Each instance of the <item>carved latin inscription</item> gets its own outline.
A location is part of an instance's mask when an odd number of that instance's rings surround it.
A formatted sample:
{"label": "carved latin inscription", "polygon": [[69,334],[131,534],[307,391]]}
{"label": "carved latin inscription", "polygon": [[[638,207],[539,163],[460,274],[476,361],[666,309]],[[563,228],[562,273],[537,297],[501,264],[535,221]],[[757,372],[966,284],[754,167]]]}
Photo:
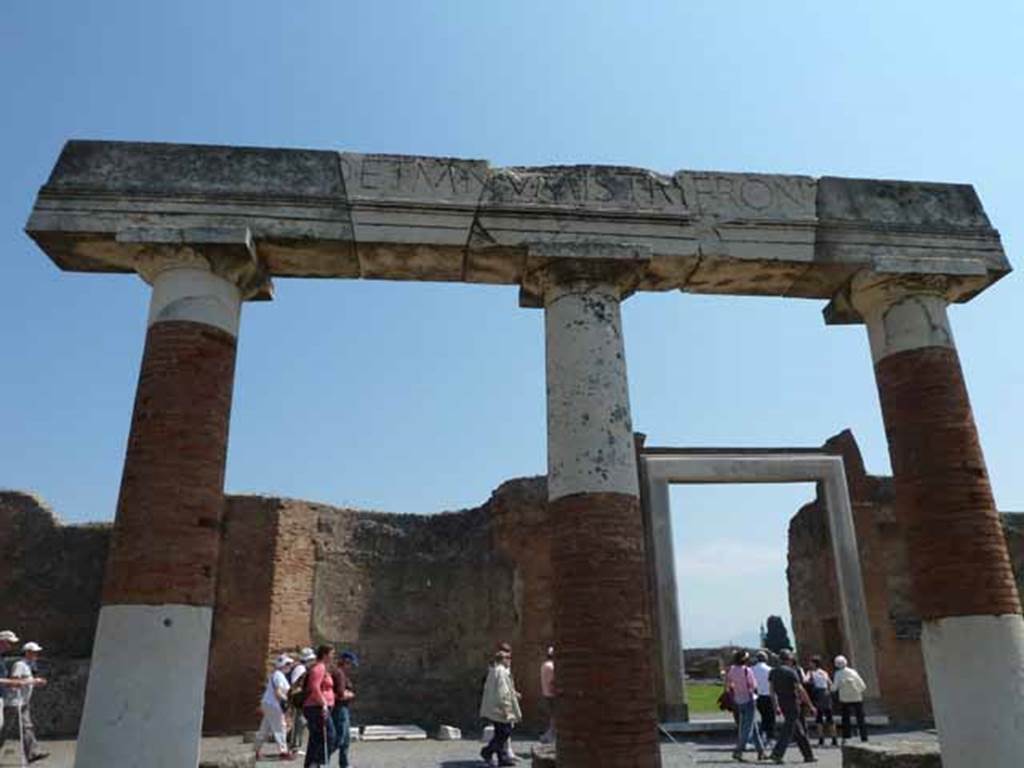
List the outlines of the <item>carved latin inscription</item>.
{"label": "carved latin inscription", "polygon": [[341,153],[339,163],[349,199],[414,200],[428,202],[455,202],[475,205],[478,201],[489,173],[487,162],[446,158],[393,155],[373,155]]}
{"label": "carved latin inscription", "polygon": [[673,178],[640,169],[598,166],[557,166],[546,168],[501,169],[495,171],[482,203],[486,207],[510,207],[527,206],[560,207],[601,211],[613,210],[644,211],[682,215],[690,214],[682,190]]}
{"label": "carved latin inscription", "polygon": [[676,176],[676,180],[685,191],[693,208],[701,214],[727,219],[770,218],[775,219],[815,219],[816,184],[812,177],[793,176],[681,171]]}

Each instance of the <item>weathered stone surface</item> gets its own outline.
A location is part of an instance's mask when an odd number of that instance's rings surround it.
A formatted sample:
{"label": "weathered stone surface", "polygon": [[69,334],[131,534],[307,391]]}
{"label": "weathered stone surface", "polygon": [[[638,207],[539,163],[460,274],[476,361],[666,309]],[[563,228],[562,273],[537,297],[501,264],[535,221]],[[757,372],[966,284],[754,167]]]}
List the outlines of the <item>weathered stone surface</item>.
{"label": "weathered stone surface", "polygon": [[[892,478],[868,475],[852,433],[846,431],[828,440],[823,449],[843,456],[853,509],[869,616],[871,622],[883,709],[894,723],[917,723],[931,720],[929,693],[920,646],[921,620],[912,592],[905,526],[896,516]],[[819,498],[802,508],[790,521],[787,576],[795,642],[803,655],[819,654],[826,658],[848,650],[842,630],[834,564],[823,500]],[[1024,550],[1020,545],[1024,514],[1001,514],[1001,518],[1018,585],[1024,584]]]}
{"label": "weathered stone surface", "polygon": [[[118,232],[141,225],[174,229],[248,226],[271,275],[519,283],[526,272],[526,252],[537,243],[637,245],[651,252],[637,289],[832,298],[858,269],[951,275],[950,299],[965,300],[1010,270],[996,232],[990,225],[971,186],[743,173],[679,171],[665,174],[645,169],[595,165],[493,168],[485,161],[450,158],[164,144],[72,141],[66,145],[33,210],[27,231],[62,268],[85,271],[130,271],[139,253],[138,246],[118,241]],[[846,322],[854,316],[840,299],[829,317]]]}
{"label": "weathered stone surface", "polygon": [[462,739],[462,733],[460,729],[456,727],[448,725],[440,725],[437,731],[436,738],[443,741],[458,740]]}
{"label": "weathered stone surface", "polygon": [[0,593],[4,598],[0,603],[0,628],[13,629],[26,641],[33,640],[43,646],[48,656],[76,659],[89,659],[96,625],[110,534],[110,524],[65,525],[41,499],[33,494],[16,491],[0,491]]}
{"label": "weathered stone surface", "polygon": [[[259,720],[257,706],[272,656],[324,640],[359,651],[365,673],[356,672],[358,699],[352,713],[358,723],[412,723],[431,728],[443,722],[476,731],[480,689],[490,655],[498,641],[511,642],[516,654],[516,676],[529,729],[542,729],[538,669],[552,637],[550,539],[547,530],[547,492],[543,478],[505,482],[481,508],[432,516],[395,515],[339,509],[301,501],[249,496],[227,496],[224,513],[204,725],[208,733],[237,732],[255,727]],[[25,493],[0,493],[0,548],[5,564],[0,580],[6,598],[0,606],[0,624],[45,645],[45,663],[53,668],[54,685],[38,692],[47,714],[39,718],[41,736],[73,735],[80,717],[110,533],[109,525],[63,526],[41,502]]]}
{"label": "weathered stone surface", "polygon": [[499,641],[511,642],[515,655],[514,669],[529,727],[540,727],[538,670],[552,636],[550,620],[550,553],[546,523],[546,487],[542,479],[506,482],[483,508],[429,516],[375,514],[319,507],[316,540],[316,568],[311,638],[357,650],[362,664],[354,675],[358,698],[352,714],[357,722],[399,723],[413,721],[431,729],[442,722],[473,730],[478,726],[479,694],[490,656]]}
{"label": "weathered stone surface", "polygon": [[905,741],[882,744],[847,744],[842,747],[843,768],[941,768],[942,760],[938,745]]}
{"label": "weathered stone surface", "polygon": [[394,741],[423,740],[427,739],[427,733],[421,728],[415,725],[405,724],[396,724],[392,725],[368,725],[360,729],[359,740],[364,741]]}
{"label": "weathered stone surface", "polygon": [[557,764],[556,753],[556,747],[552,745],[536,745],[531,751],[531,768],[556,768]]}

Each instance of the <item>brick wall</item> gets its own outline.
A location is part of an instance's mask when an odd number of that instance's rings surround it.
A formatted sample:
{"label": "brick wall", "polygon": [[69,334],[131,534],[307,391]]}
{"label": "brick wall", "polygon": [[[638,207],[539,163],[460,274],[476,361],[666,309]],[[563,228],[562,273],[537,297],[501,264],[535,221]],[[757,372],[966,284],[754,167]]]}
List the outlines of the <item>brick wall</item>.
{"label": "brick wall", "polygon": [[550,564],[546,520],[546,488],[542,479],[505,482],[481,508],[430,516],[392,515],[319,507],[313,614],[313,639],[357,651],[363,661],[354,678],[359,695],[352,712],[355,722],[415,722],[430,727],[442,722],[468,728],[478,727],[479,696],[488,661],[498,642],[510,642],[514,650],[513,672],[523,692],[528,727],[540,726],[536,678],[544,649],[550,641]]}
{"label": "brick wall", "polygon": [[[883,706],[893,721],[912,723],[931,719],[929,694],[919,639],[921,621],[913,598],[905,529],[895,510],[892,478],[867,475],[857,444],[848,430],[826,442],[824,450],[843,456],[850,492]],[[843,637],[835,570],[823,497],[802,507],[790,522],[787,576],[795,642],[802,657],[820,653],[824,658],[836,654],[836,644],[829,634],[830,625],[840,633],[839,644],[845,654],[850,652]],[[1019,583],[1024,576],[1024,515],[1003,515],[1004,527],[1010,550],[1019,554],[1014,564]]]}
{"label": "brick wall", "polygon": [[15,629],[23,641],[33,640],[40,643],[48,654],[71,658],[89,658],[97,621],[110,533],[110,524],[63,525],[54,513],[36,496],[18,491],[0,491],[0,629]]}
{"label": "brick wall", "polygon": [[204,714],[204,732],[223,733],[254,727],[264,678],[270,640],[271,606],[270,596],[273,588],[273,567],[279,503],[276,499],[244,496],[228,496],[226,500],[208,673]]}
{"label": "brick wall", "polygon": [[[429,727],[441,722],[476,728],[480,689],[490,656],[498,642],[511,642],[515,652],[513,670],[522,693],[526,727],[542,728],[538,671],[552,636],[550,537],[544,478],[507,481],[479,508],[430,516],[382,514],[259,496],[227,496],[223,515],[204,725],[207,733],[237,732],[258,726],[258,703],[272,657],[280,652],[326,641],[359,652],[363,662],[355,677],[359,693],[353,712],[357,722],[415,722]],[[4,493],[0,495],[0,547],[6,567],[0,573],[5,600],[0,602],[0,623],[44,644],[59,668],[69,670],[61,695],[45,702],[40,731],[46,735],[73,735],[78,726],[111,526],[63,526],[47,508],[27,494]]]}

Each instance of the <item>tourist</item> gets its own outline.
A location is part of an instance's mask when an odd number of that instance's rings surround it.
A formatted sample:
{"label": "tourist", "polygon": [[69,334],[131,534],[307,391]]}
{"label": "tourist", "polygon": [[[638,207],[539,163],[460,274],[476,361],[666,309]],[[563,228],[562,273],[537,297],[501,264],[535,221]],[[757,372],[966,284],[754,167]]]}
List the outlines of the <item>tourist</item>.
{"label": "tourist", "polygon": [[824,746],[826,735],[831,737],[833,747],[838,745],[834,722],[831,689],[832,682],[826,670],[822,667],[820,656],[815,655],[810,658],[810,670],[808,674],[811,700],[817,712],[815,721],[818,727],[819,741],[819,746]]}
{"label": "tourist", "polygon": [[306,729],[306,722],[303,712],[303,708],[306,695],[305,688],[305,682],[308,669],[307,665],[316,661],[316,655],[311,647],[303,647],[299,653],[299,661],[293,667],[289,675],[290,688],[289,697],[293,723],[289,736],[289,749],[300,756],[305,754],[303,747]]}
{"label": "tourist", "polygon": [[338,657],[338,663],[331,669],[331,674],[336,703],[333,710],[333,718],[337,748],[339,756],[338,768],[348,768],[348,751],[350,744],[350,727],[351,723],[349,706],[355,695],[350,676],[351,670],[358,665],[358,657],[352,651],[344,651]]}
{"label": "tourist", "polygon": [[261,701],[262,721],[255,739],[255,749],[256,761],[260,760],[262,747],[268,736],[272,735],[277,745],[280,759],[285,760],[294,759],[287,745],[287,721],[286,717],[290,685],[287,675],[294,663],[293,659],[285,655],[279,655],[274,663],[274,668],[269,675]]}
{"label": "tourist", "polygon": [[12,693],[12,689],[23,685],[23,680],[10,678],[7,664],[3,657],[19,640],[18,636],[11,630],[2,630],[0,634],[0,748],[1,750],[5,739],[4,732],[4,702]]}
{"label": "tourist", "polygon": [[556,739],[556,733],[554,716],[555,706],[555,680],[554,647],[548,647],[545,660],[542,664],[540,671],[540,688],[545,710],[545,715],[548,721],[548,728],[540,737],[540,743],[554,743]]}
{"label": "tourist", "polygon": [[868,741],[863,702],[863,695],[867,687],[860,675],[849,665],[847,660],[844,656],[840,655],[834,658],[835,675],[831,688],[832,692],[837,692],[840,704],[842,737],[843,743],[851,737],[851,712],[856,718],[860,739],[864,742]]}
{"label": "tourist", "polygon": [[781,664],[770,671],[769,678],[771,694],[775,703],[776,711],[783,715],[783,723],[770,758],[775,762],[781,764],[790,741],[795,741],[806,763],[817,762],[807,738],[801,714],[801,707],[806,706],[813,714],[814,708],[803,685],[803,681],[791,651],[784,649],[779,654]]}
{"label": "tourist", "polygon": [[731,695],[738,721],[738,729],[736,746],[732,754],[734,760],[741,761],[749,742],[753,740],[759,761],[764,758],[764,746],[760,732],[755,726],[756,710],[755,700],[758,692],[754,675],[749,666],[749,653],[744,650],[737,650],[734,654],[732,664],[725,674],[725,686]]}
{"label": "tourist", "polygon": [[519,702],[519,697],[510,671],[511,659],[511,651],[499,650],[496,654],[493,662],[488,671],[482,695],[479,715],[493,724],[493,735],[489,743],[481,749],[480,755],[486,764],[492,764],[492,757],[496,757],[500,766],[515,766],[515,761],[508,756],[507,747],[513,725],[522,718]]}
{"label": "tourist", "polygon": [[333,660],[334,649],[327,645],[319,645],[316,651],[314,663],[307,672],[306,687],[306,696],[303,707],[305,717],[309,731],[309,738],[304,763],[304,767],[317,766],[326,767],[336,745],[336,737],[333,720],[331,713],[336,701],[332,677],[329,670]]}
{"label": "tourist", "polygon": [[44,649],[35,642],[28,642],[22,647],[23,657],[13,664],[10,671],[10,679],[14,684],[7,683],[8,689],[4,703],[11,711],[10,716],[16,719],[8,727],[13,729],[15,722],[19,728],[24,759],[29,763],[47,758],[49,753],[39,751],[31,711],[31,701],[34,687],[46,685],[46,678],[36,677],[38,654]]}
{"label": "tourist", "polygon": [[771,669],[767,662],[767,653],[762,650],[755,654],[756,662],[751,669],[755,679],[757,690],[756,706],[760,717],[760,730],[763,742],[766,748],[769,742],[775,738],[775,708],[770,693],[769,676]]}

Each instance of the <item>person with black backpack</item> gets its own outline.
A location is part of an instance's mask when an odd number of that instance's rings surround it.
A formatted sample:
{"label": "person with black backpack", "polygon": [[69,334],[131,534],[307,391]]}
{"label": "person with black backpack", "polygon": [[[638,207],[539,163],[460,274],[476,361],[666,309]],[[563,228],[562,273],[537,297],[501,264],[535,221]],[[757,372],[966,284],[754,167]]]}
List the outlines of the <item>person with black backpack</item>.
{"label": "person with black backpack", "polygon": [[305,699],[305,684],[308,666],[316,661],[316,655],[311,647],[303,647],[299,653],[299,662],[295,664],[290,674],[289,707],[292,715],[293,727],[289,734],[289,748],[295,753],[301,755],[306,754],[303,748],[307,726],[303,711],[303,707]]}

